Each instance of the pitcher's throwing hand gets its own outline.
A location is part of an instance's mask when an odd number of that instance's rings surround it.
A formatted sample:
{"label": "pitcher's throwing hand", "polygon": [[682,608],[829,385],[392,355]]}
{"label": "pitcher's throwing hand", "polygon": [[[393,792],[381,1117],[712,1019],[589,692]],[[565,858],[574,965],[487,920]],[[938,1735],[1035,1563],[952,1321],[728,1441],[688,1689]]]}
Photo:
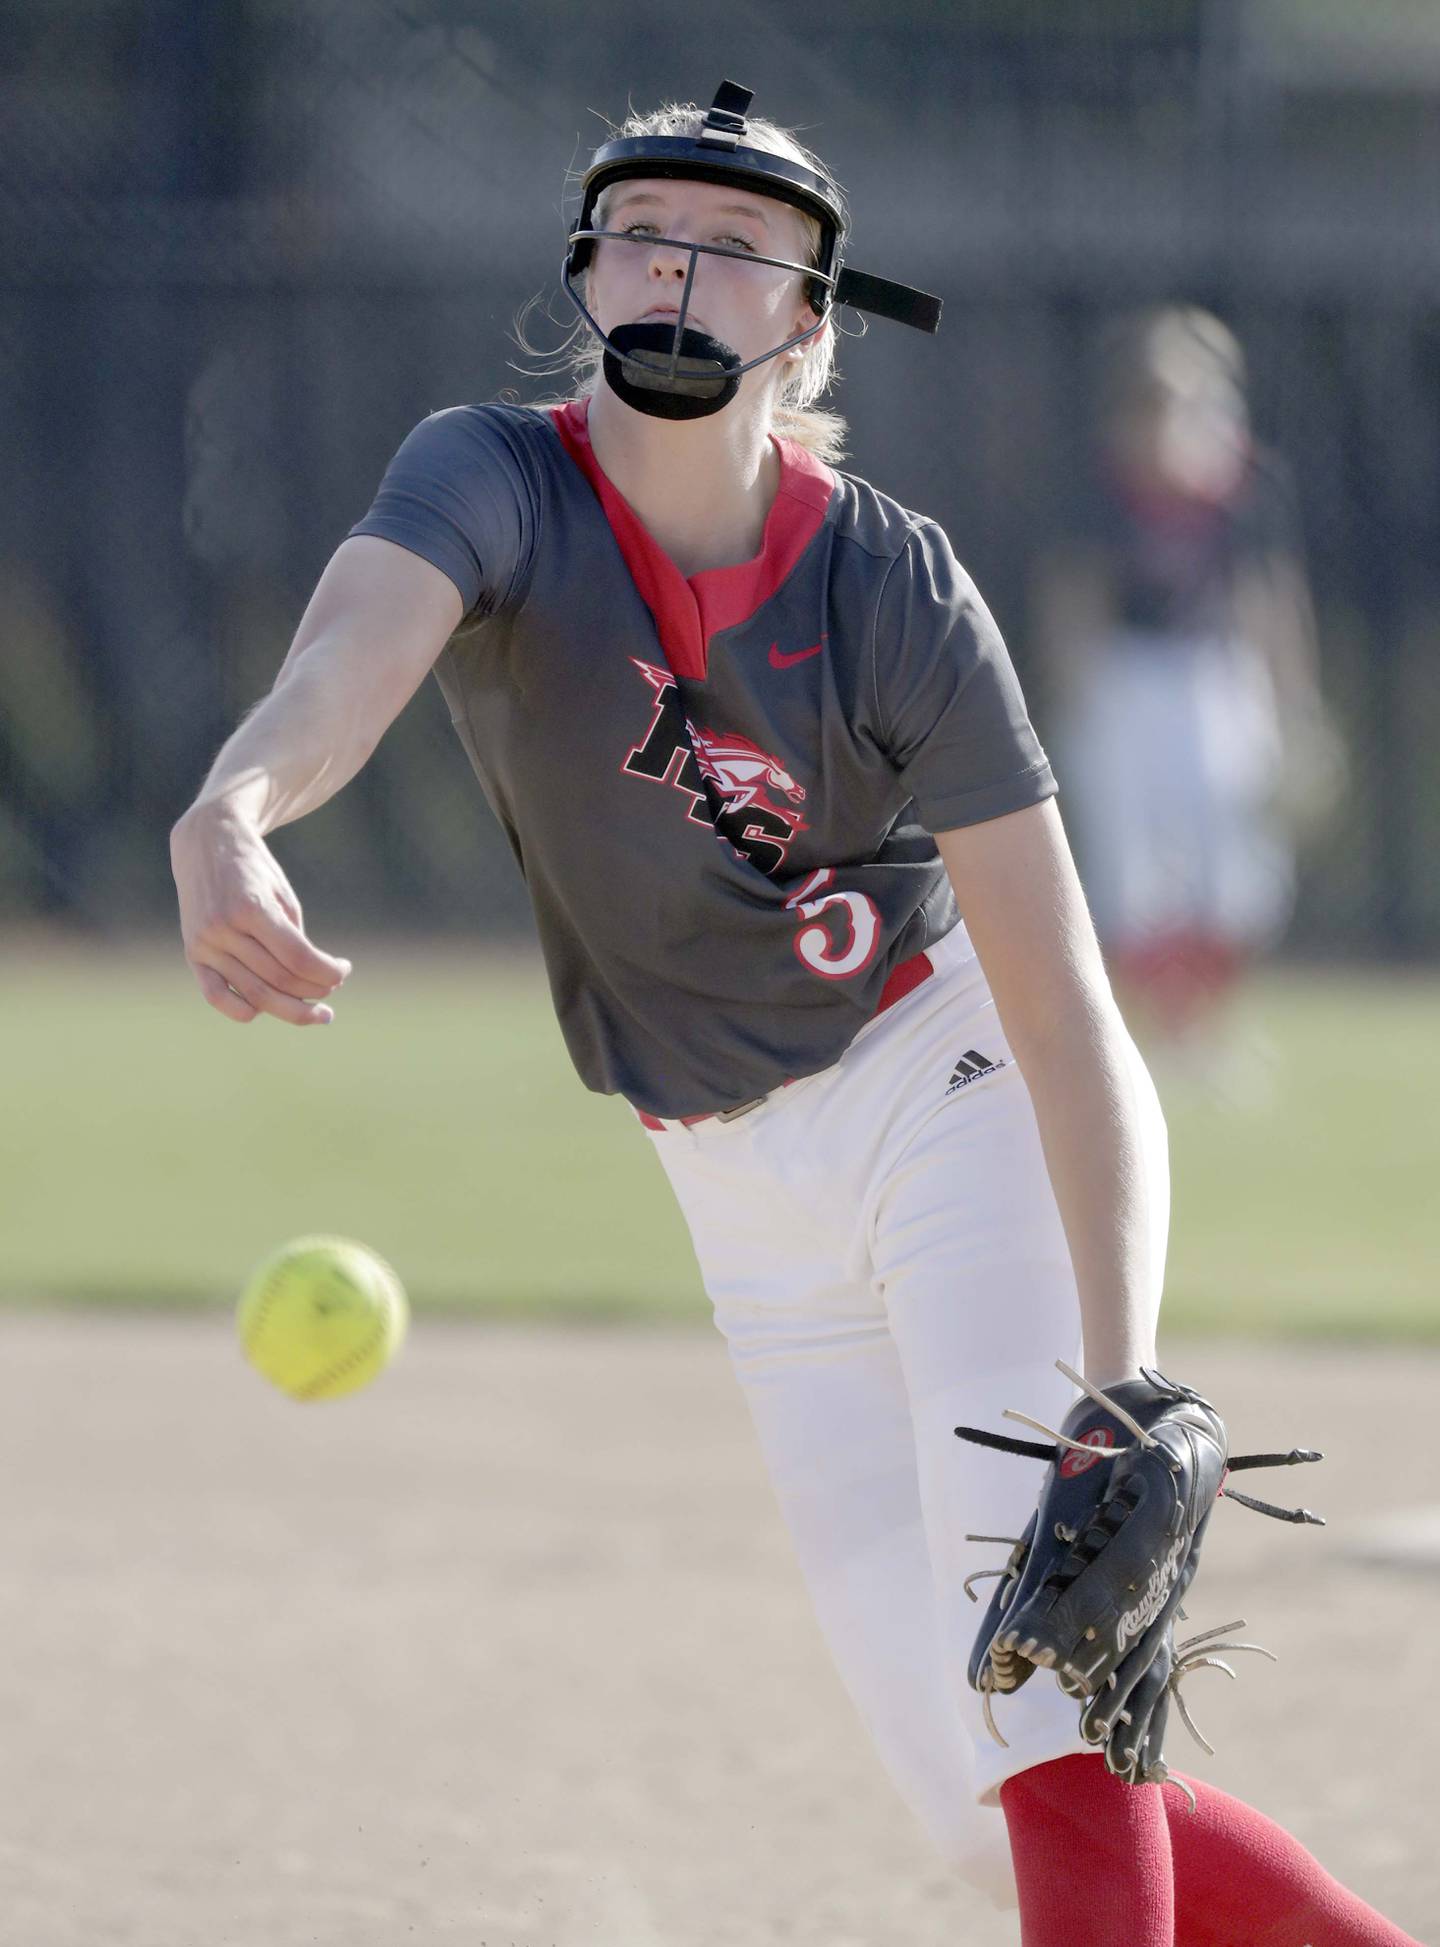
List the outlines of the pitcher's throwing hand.
{"label": "pitcher's throwing hand", "polygon": [[234,1021],[249,1022],[262,1012],[297,1025],[328,1025],[334,1014],[326,1002],[351,971],[350,963],[320,951],[305,935],[300,902],[260,833],[224,807],[200,804],[179,820],[171,834],[171,861],[177,889],[185,955],[209,1004]]}

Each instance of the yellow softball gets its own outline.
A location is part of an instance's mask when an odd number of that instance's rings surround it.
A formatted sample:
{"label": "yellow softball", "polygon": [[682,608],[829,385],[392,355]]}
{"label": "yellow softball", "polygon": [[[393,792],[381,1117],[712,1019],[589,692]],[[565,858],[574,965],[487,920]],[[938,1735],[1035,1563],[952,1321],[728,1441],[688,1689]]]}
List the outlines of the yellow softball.
{"label": "yellow softball", "polygon": [[263,1376],[291,1397],[304,1402],[341,1397],[366,1385],[388,1364],[402,1344],[408,1321],[408,1302],[394,1269],[365,1245],[337,1236],[306,1236],[286,1244],[255,1269],[239,1301],[237,1323],[244,1354]]}

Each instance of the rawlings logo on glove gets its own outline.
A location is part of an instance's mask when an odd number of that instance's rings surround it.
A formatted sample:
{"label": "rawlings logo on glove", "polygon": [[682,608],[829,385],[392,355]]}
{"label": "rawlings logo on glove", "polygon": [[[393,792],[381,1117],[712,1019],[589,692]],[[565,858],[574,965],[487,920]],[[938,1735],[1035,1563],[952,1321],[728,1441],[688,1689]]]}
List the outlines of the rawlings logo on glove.
{"label": "rawlings logo on glove", "polygon": [[1098,1464],[1105,1450],[1113,1450],[1115,1443],[1109,1428],[1100,1427],[1084,1437],[1075,1450],[1067,1451],[1060,1467],[1061,1478],[1073,1479]]}
{"label": "rawlings logo on glove", "polygon": [[1122,1613],[1116,1630],[1116,1650],[1123,1653],[1127,1642],[1155,1620],[1165,1606],[1171,1587],[1178,1578],[1188,1548],[1183,1536],[1152,1572],[1142,1601],[1132,1610]]}
{"label": "rawlings logo on glove", "polygon": [[1160,1745],[1172,1695],[1189,1730],[1208,1751],[1179,1694],[1179,1680],[1194,1667],[1230,1668],[1212,1652],[1242,1649],[1271,1655],[1257,1645],[1215,1640],[1244,1622],[1230,1623],[1175,1644],[1173,1624],[1198,1565],[1200,1543],[1215,1503],[1221,1496],[1282,1520],[1324,1525],[1307,1509],[1286,1510],[1240,1494],[1226,1485],[1230,1473],[1244,1468],[1318,1461],[1315,1450],[1229,1457],[1225,1425],[1209,1401],[1151,1368],[1102,1392],[1059,1360],[1056,1366],[1083,1391],[1058,1433],[1010,1408],[1004,1414],[1048,1435],[1049,1446],[959,1426],[959,1438],[1050,1462],[1037,1510],[1022,1537],[967,1536],[968,1540],[1007,1540],[1013,1550],[1004,1569],[977,1571],[964,1586],[989,1575],[1000,1578],[972,1650],[968,1680],[982,1697],[986,1725],[1003,1745],[992,1709],[992,1696],[1015,1691],[1038,1669],[1052,1669],[1063,1690],[1081,1701],[1081,1736],[1104,1747],[1108,1767],[1132,1783],[1160,1782],[1167,1776]]}

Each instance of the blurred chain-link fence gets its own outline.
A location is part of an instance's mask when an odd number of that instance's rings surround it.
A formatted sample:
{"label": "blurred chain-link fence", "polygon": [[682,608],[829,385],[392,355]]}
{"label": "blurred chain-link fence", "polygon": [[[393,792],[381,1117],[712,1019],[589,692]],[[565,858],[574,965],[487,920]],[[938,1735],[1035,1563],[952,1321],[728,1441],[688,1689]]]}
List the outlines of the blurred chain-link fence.
{"label": "blurred chain-link fence", "polygon": [[[851,192],[857,262],[941,292],[946,324],[934,345],[880,327],[844,349],[840,392],[858,472],[944,522],[1010,637],[1043,733],[1052,700],[1029,634],[1033,565],[1074,520],[1084,487],[1095,332],[1117,310],[1178,298],[1213,309],[1246,348],[1254,426],[1293,473],[1318,614],[1323,683],[1351,753],[1347,794],[1306,850],[1292,944],[1310,953],[1412,956],[1440,944],[1440,769],[1440,223],[1440,11],[1423,0],[974,0],[752,4],[699,15],[646,1],[606,15],[559,0],[149,0],[9,0],[0,117],[0,472],[6,495],[0,538],[0,912],[123,928],[169,923],[165,836],[227,729],[266,688],[315,579],[413,422],[439,405],[549,387],[512,369],[511,321],[528,296],[556,288],[568,172],[628,105],[710,94],[727,73],[824,155]],[[278,843],[310,908],[365,924],[510,932],[526,927],[520,882],[428,684],[353,787]]]}

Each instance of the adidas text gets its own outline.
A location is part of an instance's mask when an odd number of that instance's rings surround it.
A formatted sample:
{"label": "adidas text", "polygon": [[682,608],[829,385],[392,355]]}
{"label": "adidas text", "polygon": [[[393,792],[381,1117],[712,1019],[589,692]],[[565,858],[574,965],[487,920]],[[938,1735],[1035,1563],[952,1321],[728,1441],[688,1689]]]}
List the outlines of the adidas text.
{"label": "adidas text", "polygon": [[1006,1058],[994,1060],[974,1049],[966,1050],[954,1068],[945,1092],[947,1097],[984,1076],[994,1073],[1008,1065]]}

